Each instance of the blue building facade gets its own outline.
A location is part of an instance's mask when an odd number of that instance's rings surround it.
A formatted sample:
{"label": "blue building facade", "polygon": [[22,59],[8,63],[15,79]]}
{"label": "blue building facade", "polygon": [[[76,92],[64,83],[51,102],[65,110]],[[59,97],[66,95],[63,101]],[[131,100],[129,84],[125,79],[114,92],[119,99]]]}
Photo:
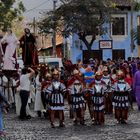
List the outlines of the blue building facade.
{"label": "blue building facade", "polygon": [[[133,51],[133,55],[131,52],[131,27],[132,15],[130,10],[127,10],[123,11],[119,11],[121,12],[114,13],[111,15],[115,22],[113,23],[107,23],[105,24],[107,31],[107,33],[101,36],[97,36],[95,41],[93,43],[92,47],[92,51],[93,53],[92,58],[97,58],[103,60],[107,60],[108,58],[112,59],[116,59],[121,58],[126,59],[131,56],[136,57],[138,56],[138,49],[137,44],[138,43],[134,42],[135,46],[135,48]],[[78,59],[80,59],[84,61],[87,59],[89,59],[87,49],[85,45],[79,38],[77,34],[73,34],[72,39],[72,43],[70,51],[70,58],[74,64],[75,63],[76,63]],[[137,28],[138,22],[137,15],[138,17],[138,12],[134,11],[133,14],[133,27],[134,29]]]}

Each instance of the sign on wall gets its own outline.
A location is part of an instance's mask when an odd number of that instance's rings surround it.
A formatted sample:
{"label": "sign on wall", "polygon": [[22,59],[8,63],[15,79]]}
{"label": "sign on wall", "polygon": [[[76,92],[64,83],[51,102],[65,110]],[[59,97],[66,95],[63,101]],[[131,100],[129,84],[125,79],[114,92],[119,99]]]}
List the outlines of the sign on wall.
{"label": "sign on wall", "polygon": [[99,48],[102,49],[112,49],[112,44],[113,46],[112,40],[100,40],[99,43]]}

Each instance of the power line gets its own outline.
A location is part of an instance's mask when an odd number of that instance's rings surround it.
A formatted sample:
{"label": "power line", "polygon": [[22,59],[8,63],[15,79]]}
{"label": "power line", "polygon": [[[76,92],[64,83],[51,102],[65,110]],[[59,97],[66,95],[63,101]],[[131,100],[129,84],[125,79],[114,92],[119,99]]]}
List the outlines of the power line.
{"label": "power line", "polygon": [[28,10],[23,13],[27,13],[34,10],[39,7],[43,5],[48,2],[48,0],[36,6],[35,7]]}

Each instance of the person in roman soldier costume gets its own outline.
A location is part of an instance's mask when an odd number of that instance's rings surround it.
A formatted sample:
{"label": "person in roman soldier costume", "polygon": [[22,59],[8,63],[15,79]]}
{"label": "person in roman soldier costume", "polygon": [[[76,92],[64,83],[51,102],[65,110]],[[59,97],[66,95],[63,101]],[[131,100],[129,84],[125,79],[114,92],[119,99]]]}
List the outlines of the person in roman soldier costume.
{"label": "person in roman soldier costume", "polygon": [[72,80],[71,78],[71,81],[68,82],[69,95],[70,101],[70,107],[72,110],[74,117],[74,124],[77,124],[78,120],[79,117],[80,121],[80,124],[84,125],[84,117],[86,105],[85,103],[83,91],[84,91],[85,87],[84,81],[82,81],[79,77],[79,71],[75,69],[73,72],[74,76]]}
{"label": "person in roman soldier costume", "polygon": [[54,122],[56,110],[58,112],[59,116],[59,125],[60,127],[64,127],[65,126],[64,123],[64,115],[63,117],[64,111],[63,113],[64,109],[64,94],[66,91],[66,89],[63,83],[60,82],[59,77],[59,73],[56,69],[55,71],[54,69],[52,77],[53,78],[52,82],[48,88],[46,89],[46,93],[48,93],[49,99],[50,111],[50,115],[51,127],[53,128],[55,127]]}
{"label": "person in roman soldier costume", "polygon": [[137,65],[137,71],[134,75],[133,84],[133,88],[136,100],[136,101],[138,108],[139,112],[140,110],[140,62],[138,62]]}
{"label": "person in roman soldier costume", "polygon": [[31,34],[29,29],[27,28],[25,28],[25,35],[22,36],[19,41],[20,41],[20,46],[22,49],[22,57],[24,64],[24,66],[34,66],[39,64],[37,63],[39,63],[37,54],[36,41],[35,37]]}
{"label": "person in roman soldier costume", "polygon": [[102,73],[101,71],[97,71],[95,74],[95,80],[90,86],[89,90],[92,96],[91,95],[91,99],[93,104],[93,110],[94,124],[99,125],[105,124],[104,123],[104,119],[105,121],[104,116],[104,97],[105,91],[104,93],[105,86],[103,85],[105,85],[103,81],[102,83]]}
{"label": "person in roman soldier costume", "polygon": [[50,112],[49,105],[49,96],[50,95],[46,94],[46,90],[51,84],[52,78],[51,74],[47,73],[46,74],[43,78],[42,82],[41,83],[41,97],[43,105],[45,110],[44,115],[45,118],[49,117],[50,113],[48,112]]}
{"label": "person in roman soldier costume", "polygon": [[112,90],[113,78],[112,80],[110,73],[109,75],[109,71],[108,67],[104,66],[103,71],[103,75],[102,80],[105,84],[105,113],[108,114],[112,114],[113,113],[112,98]]}
{"label": "person in roman soldier costume", "polygon": [[129,102],[129,92],[131,91],[131,87],[129,85],[124,79],[124,72],[121,70],[120,69],[117,73],[117,75],[118,81],[114,84],[113,89],[114,91],[113,104],[115,112],[115,118],[116,118],[118,123],[126,124],[128,122],[126,122],[128,118],[128,114]]}

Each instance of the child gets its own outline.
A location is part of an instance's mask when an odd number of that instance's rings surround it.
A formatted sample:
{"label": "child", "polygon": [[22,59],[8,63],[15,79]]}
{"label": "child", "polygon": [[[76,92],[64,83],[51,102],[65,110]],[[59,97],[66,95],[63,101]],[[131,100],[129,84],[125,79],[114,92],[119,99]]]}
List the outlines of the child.
{"label": "child", "polygon": [[105,84],[105,89],[106,87],[105,92],[105,113],[108,114],[112,114],[113,113],[112,98],[112,87],[111,89],[113,81],[110,74],[109,75],[109,71],[108,67],[105,66],[103,69],[103,75],[102,80]]}
{"label": "child", "polygon": [[49,99],[50,111],[50,115],[51,127],[54,128],[55,128],[54,121],[55,117],[55,113],[58,112],[59,116],[59,122],[60,120],[59,125],[60,127],[64,127],[65,126],[64,123],[64,111],[63,113],[64,107],[64,94],[66,91],[66,89],[63,83],[60,82],[59,76],[59,72],[56,70],[54,70],[52,77],[53,79],[51,83],[47,89],[46,88],[46,93],[48,93]]}
{"label": "child", "polygon": [[124,72],[120,70],[117,72],[117,76],[118,80],[114,85],[113,87],[114,89],[114,93],[113,104],[115,111],[115,118],[116,118],[118,123],[124,124],[128,123],[125,121],[127,121],[128,117],[129,99],[129,91],[131,91],[131,87],[129,85],[124,79],[125,78],[124,76]]}
{"label": "child", "polygon": [[86,106],[84,98],[83,91],[85,87],[85,85],[83,81],[81,81],[81,79],[79,77],[79,72],[78,70],[74,70],[74,75],[73,80],[70,81],[73,81],[69,83],[71,84],[68,84],[70,96],[70,105],[73,111],[74,117],[74,124],[77,124],[78,118],[80,119],[80,124],[83,125],[84,125],[84,118],[85,108]]}
{"label": "child", "polygon": [[90,85],[91,88],[90,89],[92,95],[91,99],[92,97],[93,109],[94,123],[98,125],[103,125],[104,123],[104,88],[105,90],[104,84],[101,79],[102,79],[102,73],[99,71],[98,70],[95,74],[95,82]]}

